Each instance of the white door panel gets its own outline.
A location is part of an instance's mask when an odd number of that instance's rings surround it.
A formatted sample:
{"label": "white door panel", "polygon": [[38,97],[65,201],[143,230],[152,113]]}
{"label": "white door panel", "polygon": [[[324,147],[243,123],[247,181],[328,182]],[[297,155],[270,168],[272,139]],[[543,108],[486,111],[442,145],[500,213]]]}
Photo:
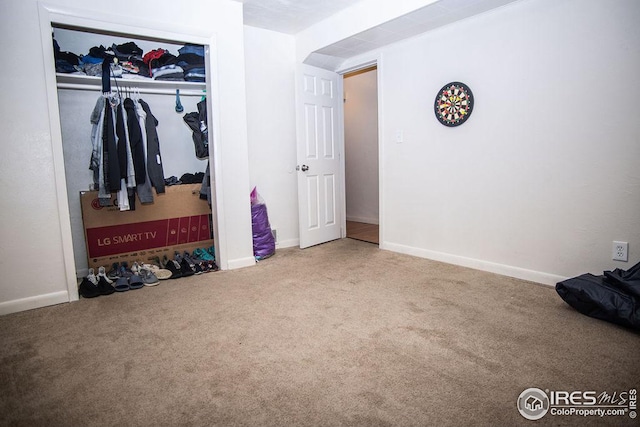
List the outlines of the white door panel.
{"label": "white door panel", "polygon": [[339,117],[342,100],[338,86],[339,78],[338,74],[322,69],[302,64],[298,72],[297,109],[298,186],[300,230],[300,247],[303,248],[341,238],[340,204],[340,156],[337,148],[341,135],[337,121]]}

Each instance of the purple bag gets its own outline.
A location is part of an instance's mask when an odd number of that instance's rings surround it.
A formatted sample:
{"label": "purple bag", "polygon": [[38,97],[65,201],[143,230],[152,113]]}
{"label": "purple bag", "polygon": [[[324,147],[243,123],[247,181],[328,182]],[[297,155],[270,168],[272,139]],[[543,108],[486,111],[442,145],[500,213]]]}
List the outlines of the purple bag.
{"label": "purple bag", "polygon": [[253,241],[254,255],[257,260],[265,259],[275,253],[275,240],[272,233],[268,217],[267,209],[266,205],[257,192],[255,186],[251,193],[251,204],[252,226]]}

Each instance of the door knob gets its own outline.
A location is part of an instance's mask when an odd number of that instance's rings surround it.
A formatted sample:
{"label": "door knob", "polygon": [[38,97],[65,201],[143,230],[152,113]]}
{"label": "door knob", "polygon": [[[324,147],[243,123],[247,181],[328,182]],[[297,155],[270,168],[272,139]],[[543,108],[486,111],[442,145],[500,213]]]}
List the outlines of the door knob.
{"label": "door knob", "polygon": [[301,168],[298,164],[298,166],[296,166],[296,170],[303,170],[301,171],[305,172],[309,170],[309,167],[306,165],[302,165],[302,166]]}

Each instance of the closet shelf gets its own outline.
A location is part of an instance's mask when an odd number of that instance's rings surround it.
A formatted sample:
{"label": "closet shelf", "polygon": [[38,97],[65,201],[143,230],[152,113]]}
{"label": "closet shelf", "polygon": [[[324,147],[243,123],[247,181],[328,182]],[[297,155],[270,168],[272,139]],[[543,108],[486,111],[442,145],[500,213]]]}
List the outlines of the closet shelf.
{"label": "closet shelf", "polygon": [[[140,92],[144,93],[159,94],[175,94],[176,89],[180,89],[180,95],[189,96],[204,96],[207,83],[201,82],[173,81],[163,81],[148,79],[129,79],[117,78],[118,87],[125,88],[139,88]],[[83,90],[102,91],[102,82],[100,77],[67,74],[63,73],[56,73],[57,85],[58,89],[68,89]],[[114,91],[117,87],[112,78],[111,86]]]}

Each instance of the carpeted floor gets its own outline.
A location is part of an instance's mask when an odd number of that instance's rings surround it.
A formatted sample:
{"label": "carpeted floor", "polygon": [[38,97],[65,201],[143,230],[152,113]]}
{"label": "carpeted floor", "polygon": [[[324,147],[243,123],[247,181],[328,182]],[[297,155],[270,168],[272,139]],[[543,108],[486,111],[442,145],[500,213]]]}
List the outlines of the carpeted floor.
{"label": "carpeted floor", "polygon": [[617,392],[640,387],[640,335],[620,327],[583,316],[566,305],[552,288],[492,274],[379,250],[376,246],[347,238],[308,249],[285,249],[254,267],[163,282],[159,286],[0,317],[0,426],[389,426],[638,425],[638,421],[625,417],[590,418],[550,416],[534,421],[525,420],[516,409],[517,396],[528,387],[553,390],[589,390]]}

